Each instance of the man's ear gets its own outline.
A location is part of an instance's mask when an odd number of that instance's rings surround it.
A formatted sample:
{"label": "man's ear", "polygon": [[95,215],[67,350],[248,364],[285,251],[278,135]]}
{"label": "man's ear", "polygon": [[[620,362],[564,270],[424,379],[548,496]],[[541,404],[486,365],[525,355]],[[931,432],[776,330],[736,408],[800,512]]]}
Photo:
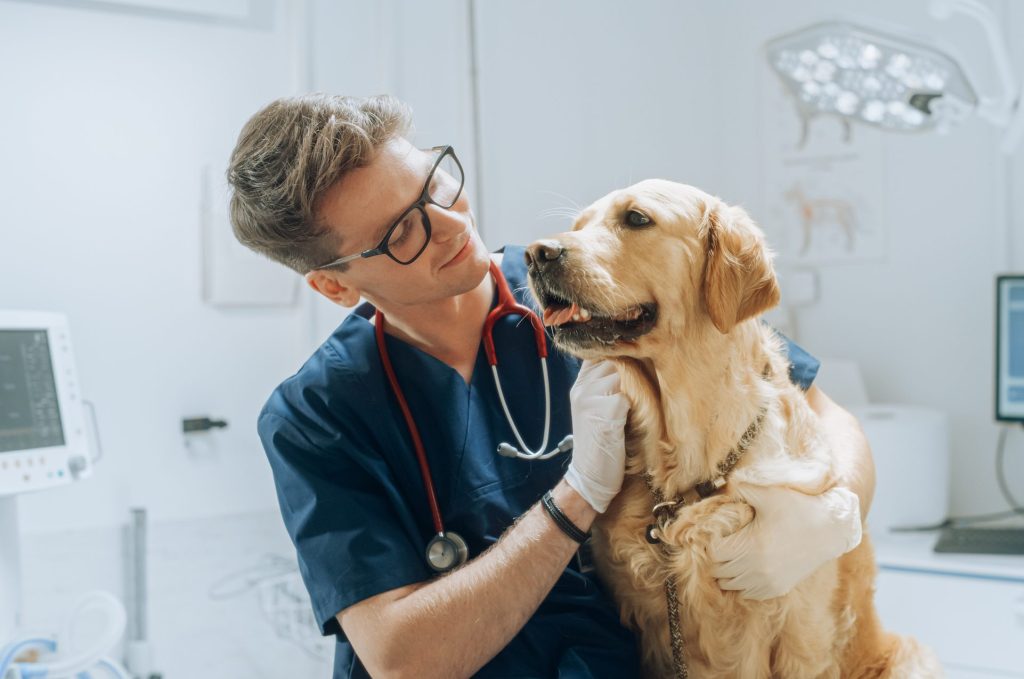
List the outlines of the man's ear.
{"label": "man's ear", "polygon": [[314,270],[305,275],[306,282],[311,288],[340,306],[351,308],[358,304],[360,297],[360,291],[344,282],[335,272],[328,270]]}
{"label": "man's ear", "polygon": [[706,243],[706,261],[703,285],[703,297],[707,311],[716,328],[726,334],[737,324],[772,308],[779,302],[780,293],[772,262],[772,253],[767,249],[762,232],[742,208],[731,207],[719,202],[707,208],[701,230]]}

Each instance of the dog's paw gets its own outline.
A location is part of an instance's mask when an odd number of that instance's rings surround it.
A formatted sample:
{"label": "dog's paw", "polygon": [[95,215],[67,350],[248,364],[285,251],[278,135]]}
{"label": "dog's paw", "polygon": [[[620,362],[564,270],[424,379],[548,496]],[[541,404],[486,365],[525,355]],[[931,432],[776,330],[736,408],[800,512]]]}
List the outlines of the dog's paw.
{"label": "dog's paw", "polygon": [[744,502],[728,495],[716,495],[691,506],[683,508],[674,519],[665,526],[663,533],[669,543],[680,545],[689,545],[706,544],[710,539],[729,535],[738,531],[750,523],[754,516],[754,509]]}
{"label": "dog's paw", "polygon": [[706,516],[701,519],[701,527],[708,537],[722,537],[735,533],[748,525],[754,519],[754,509],[747,503],[737,499],[722,495],[722,500]]}

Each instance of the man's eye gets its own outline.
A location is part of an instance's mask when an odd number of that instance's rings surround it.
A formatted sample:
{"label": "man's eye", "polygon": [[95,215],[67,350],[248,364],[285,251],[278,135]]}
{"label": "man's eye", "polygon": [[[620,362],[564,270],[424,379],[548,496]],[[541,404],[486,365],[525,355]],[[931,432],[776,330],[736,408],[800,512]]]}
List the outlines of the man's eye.
{"label": "man's eye", "polygon": [[626,224],[632,227],[641,227],[650,225],[652,223],[651,219],[639,211],[633,210],[629,210],[626,214]]}
{"label": "man's eye", "polygon": [[401,244],[406,239],[409,234],[411,227],[410,219],[406,217],[399,226],[398,226],[392,231],[388,241],[388,247],[395,247]]}

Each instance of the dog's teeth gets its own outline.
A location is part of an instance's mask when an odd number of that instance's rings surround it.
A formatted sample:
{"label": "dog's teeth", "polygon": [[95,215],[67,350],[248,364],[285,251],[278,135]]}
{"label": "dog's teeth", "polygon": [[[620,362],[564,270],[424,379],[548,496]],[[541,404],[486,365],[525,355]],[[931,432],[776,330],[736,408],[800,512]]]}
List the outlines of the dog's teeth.
{"label": "dog's teeth", "polygon": [[581,309],[579,316],[584,320],[589,320],[591,316],[591,314],[589,310],[585,309]]}
{"label": "dog's teeth", "polygon": [[581,316],[582,315],[577,313],[572,315],[572,320],[575,321],[579,321]]}

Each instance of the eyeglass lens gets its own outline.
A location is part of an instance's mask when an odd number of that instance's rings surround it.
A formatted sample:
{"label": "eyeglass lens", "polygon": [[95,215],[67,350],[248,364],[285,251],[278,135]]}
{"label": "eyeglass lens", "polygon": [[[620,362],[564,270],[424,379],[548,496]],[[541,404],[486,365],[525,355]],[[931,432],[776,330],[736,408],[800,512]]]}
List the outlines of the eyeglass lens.
{"label": "eyeglass lens", "polygon": [[[404,264],[415,260],[426,246],[429,236],[425,221],[426,216],[423,208],[417,206],[410,209],[401,219],[399,224],[392,232],[387,244],[388,251],[393,258]],[[463,183],[463,174],[459,165],[449,153],[441,161],[434,172],[427,190],[428,197],[431,202],[445,209],[452,207],[460,195]]]}

